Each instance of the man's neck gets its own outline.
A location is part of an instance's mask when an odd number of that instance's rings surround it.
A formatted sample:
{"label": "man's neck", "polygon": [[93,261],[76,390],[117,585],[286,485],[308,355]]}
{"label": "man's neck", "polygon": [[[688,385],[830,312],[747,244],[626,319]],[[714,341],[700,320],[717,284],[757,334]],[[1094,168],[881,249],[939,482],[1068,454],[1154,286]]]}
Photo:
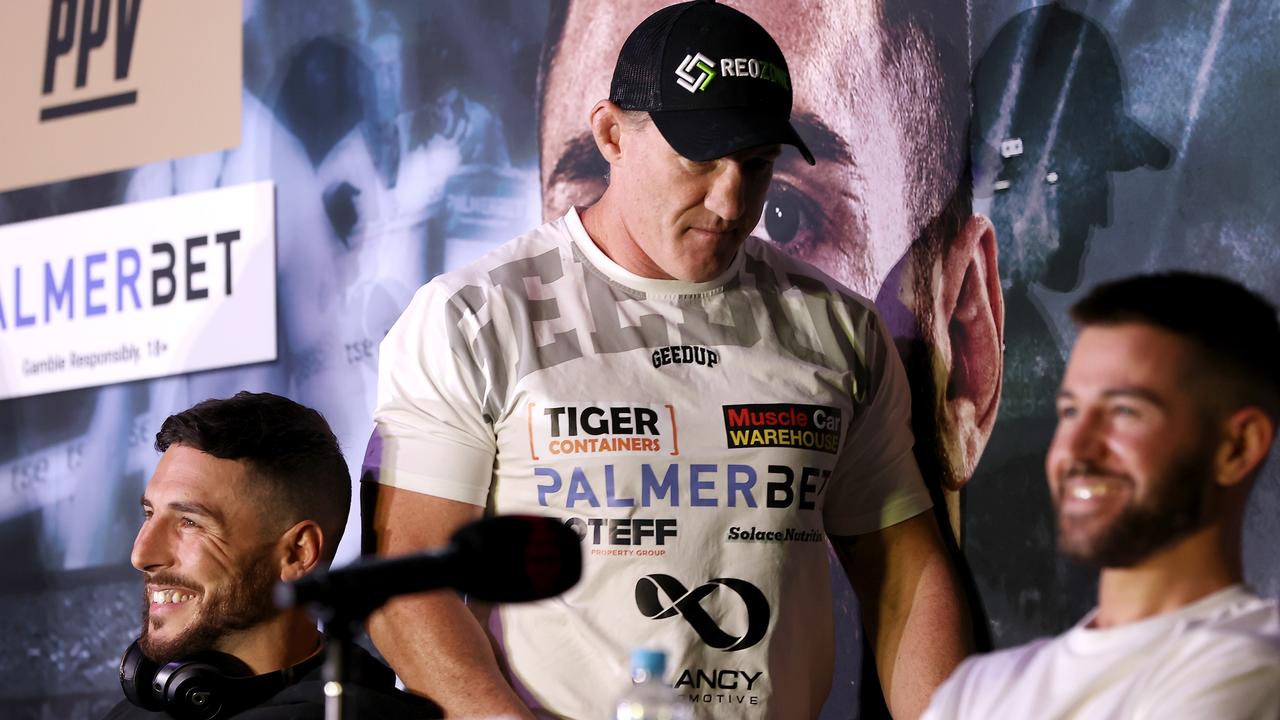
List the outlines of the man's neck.
{"label": "man's neck", "polygon": [[313,620],[301,611],[291,610],[255,627],[228,637],[217,649],[235,656],[249,666],[255,675],[269,673],[297,665],[318,652],[322,646],[322,637]]}
{"label": "man's neck", "polygon": [[614,263],[637,276],[654,279],[672,279],[671,275],[665,272],[648,257],[636,241],[623,216],[615,207],[610,186],[597,203],[581,211],[580,217],[589,239]]}
{"label": "man's neck", "polygon": [[1129,568],[1105,568],[1100,576],[1098,610],[1092,624],[1098,628],[1107,628],[1134,622],[1177,610],[1224,588],[1242,581],[1242,570],[1238,541],[1234,546],[1226,541],[1221,526],[1210,526],[1178,540]]}

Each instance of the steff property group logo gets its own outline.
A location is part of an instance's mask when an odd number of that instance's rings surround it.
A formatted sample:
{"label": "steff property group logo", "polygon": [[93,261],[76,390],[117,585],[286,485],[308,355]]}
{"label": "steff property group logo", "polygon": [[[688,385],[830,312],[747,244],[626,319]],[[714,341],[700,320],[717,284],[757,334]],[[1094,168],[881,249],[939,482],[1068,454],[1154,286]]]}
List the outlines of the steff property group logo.
{"label": "steff property group logo", "polygon": [[564,520],[564,524],[575,532],[583,543],[591,545],[590,553],[594,556],[617,557],[661,557],[666,555],[666,545],[679,536],[678,519],[674,517],[629,517],[613,518],[591,517],[572,517]]}
{"label": "steff property group logo", "polygon": [[269,181],[2,226],[0,226],[0,387],[0,400],[270,360],[276,357],[274,190]]}
{"label": "steff property group logo", "polygon": [[0,191],[126,168],[180,156],[229,148],[239,144],[241,106],[241,4],[237,2],[163,2],[135,0],[25,0],[0,3],[0,95],[0,127],[4,127],[4,162],[0,163]]}

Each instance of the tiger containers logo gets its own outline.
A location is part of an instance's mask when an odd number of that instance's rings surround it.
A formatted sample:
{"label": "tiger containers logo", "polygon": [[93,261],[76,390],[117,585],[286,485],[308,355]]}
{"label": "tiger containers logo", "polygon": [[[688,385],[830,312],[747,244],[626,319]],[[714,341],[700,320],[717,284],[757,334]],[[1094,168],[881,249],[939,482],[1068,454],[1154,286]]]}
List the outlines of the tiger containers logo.
{"label": "tiger containers logo", "polygon": [[536,461],[554,457],[564,457],[621,454],[658,454],[679,455],[676,415],[673,405],[635,404],[556,404],[542,405],[530,403],[527,408],[531,458]]}
{"label": "tiger containers logo", "polygon": [[784,447],[818,451],[834,454],[838,451],[841,431],[841,409],[825,406],[790,404],[745,404],[723,406],[727,445],[729,449],[764,447]]}

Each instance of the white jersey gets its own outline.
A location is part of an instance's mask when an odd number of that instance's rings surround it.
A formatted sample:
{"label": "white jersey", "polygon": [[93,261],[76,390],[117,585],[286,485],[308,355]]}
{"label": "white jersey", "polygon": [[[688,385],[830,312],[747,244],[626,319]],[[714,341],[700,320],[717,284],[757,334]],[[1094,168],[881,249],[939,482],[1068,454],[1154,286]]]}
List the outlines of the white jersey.
{"label": "white jersey", "polygon": [[563,519],[584,538],[584,574],[577,586],[552,601],[502,607],[496,637],[506,655],[515,687],[535,706],[572,718],[606,718],[610,701],[628,683],[628,651],[646,645],[668,651],[670,683],[696,704],[698,717],[816,717],[830,687],[833,657],[832,612],[824,533],[846,536],[876,531],[927,510],[930,502],[913,457],[905,374],[892,343],[871,304],[804,264],[752,237],[720,278],[697,284],[641,278],[612,263],[588,237],[575,210],[565,216],[507,244],[468,267],[439,277],[423,287],[382,344],[373,460],[383,484],[486,507],[495,514],[530,513]]}
{"label": "white jersey", "polygon": [[924,717],[928,720],[959,718],[1005,718],[1153,720],[1204,718],[1219,720],[1280,718],[1280,614],[1275,600],[1263,600],[1235,584],[1176,611],[1106,629],[1090,628],[1093,612],[1066,634],[968,660],[937,690]]}

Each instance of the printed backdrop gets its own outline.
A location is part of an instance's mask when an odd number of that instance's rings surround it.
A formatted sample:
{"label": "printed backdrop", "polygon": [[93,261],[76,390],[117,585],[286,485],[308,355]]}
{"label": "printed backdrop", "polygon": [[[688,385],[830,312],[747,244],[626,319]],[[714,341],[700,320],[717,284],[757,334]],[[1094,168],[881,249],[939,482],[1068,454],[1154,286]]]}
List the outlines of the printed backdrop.
{"label": "printed backdrop", "polygon": [[[1052,399],[1072,336],[1064,309],[1092,283],[1132,272],[1185,266],[1230,274],[1279,301],[1280,145],[1265,119],[1277,105],[1280,10],[1272,3],[1220,0],[1216,3],[1098,2],[1039,8],[1028,2],[813,3],[794,7],[744,0],[738,4],[773,31],[789,58],[803,134],[820,157],[812,171],[793,154],[782,157],[758,234],[823,267],[881,305],[913,374],[921,463],[939,484],[966,487],[951,505],[992,643],[1002,647],[1066,628],[1092,603],[1092,573],[1056,561],[1041,460],[1052,426]],[[657,2],[482,0],[438,2],[272,0],[244,4],[240,143],[229,150],[0,193],[0,223],[7,224],[263,181],[275,183],[276,361],[7,400],[0,403],[0,600],[0,715],[19,718],[96,717],[120,697],[114,673],[120,654],[139,629],[140,583],[127,558],[140,519],[139,496],[157,461],[152,439],[163,418],[203,399],[246,389],[284,393],[325,413],[356,472],[370,429],[378,342],[419,285],[602,190],[603,162],[580,138],[591,103],[604,96],[620,37]],[[950,344],[968,363],[933,352],[955,324],[933,300],[951,253],[983,254],[962,243],[970,186],[960,171],[966,136],[973,140],[973,209],[990,217],[997,233],[999,292],[976,306],[1004,320],[1003,343]],[[1280,595],[1280,472],[1272,465],[1256,490],[1246,529],[1246,573],[1260,592]],[[854,717],[858,681],[855,606],[843,591],[841,627],[848,633],[826,717]],[[0,313],[12,305],[11,254],[0,249]],[[0,352],[17,352],[22,338],[14,325],[0,325]],[[357,554],[358,533],[350,532],[339,551],[340,563]]]}

